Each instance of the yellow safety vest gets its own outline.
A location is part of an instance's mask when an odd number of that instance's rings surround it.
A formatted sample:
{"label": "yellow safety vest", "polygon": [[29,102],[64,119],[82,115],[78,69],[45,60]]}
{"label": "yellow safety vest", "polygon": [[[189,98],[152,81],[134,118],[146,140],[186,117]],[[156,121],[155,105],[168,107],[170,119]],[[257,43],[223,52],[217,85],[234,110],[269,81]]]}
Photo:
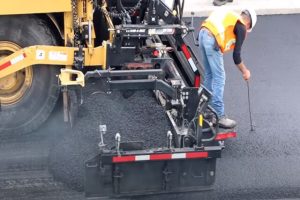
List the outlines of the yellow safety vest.
{"label": "yellow safety vest", "polygon": [[234,47],[236,42],[236,36],[234,33],[234,28],[236,24],[237,21],[239,21],[246,26],[246,25],[240,17],[239,15],[233,12],[229,11],[215,11],[203,22],[201,27],[204,27],[208,29],[214,36],[220,48],[223,53],[235,48]]}

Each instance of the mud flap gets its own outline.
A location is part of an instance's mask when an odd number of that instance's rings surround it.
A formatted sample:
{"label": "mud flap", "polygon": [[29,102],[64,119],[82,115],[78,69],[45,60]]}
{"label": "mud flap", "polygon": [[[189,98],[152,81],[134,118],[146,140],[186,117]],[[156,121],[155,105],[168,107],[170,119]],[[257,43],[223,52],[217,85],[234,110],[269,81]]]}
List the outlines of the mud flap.
{"label": "mud flap", "polygon": [[151,194],[182,192],[195,191],[209,190],[215,181],[216,157],[201,159],[188,159],[172,160],[150,161],[133,162],[123,163],[110,163],[106,162],[107,157],[103,157],[99,155],[86,162],[85,169],[86,176],[85,179],[85,193],[86,197],[114,197],[129,196]]}

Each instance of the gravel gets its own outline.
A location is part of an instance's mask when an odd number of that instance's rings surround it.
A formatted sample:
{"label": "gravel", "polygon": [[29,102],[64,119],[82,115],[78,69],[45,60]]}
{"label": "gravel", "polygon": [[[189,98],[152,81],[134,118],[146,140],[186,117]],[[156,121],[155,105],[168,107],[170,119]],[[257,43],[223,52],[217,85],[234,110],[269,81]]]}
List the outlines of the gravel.
{"label": "gravel", "polygon": [[107,124],[107,132],[104,136],[104,143],[110,148],[115,145],[114,138],[116,133],[121,133],[121,142],[130,141],[144,141],[145,148],[152,147],[159,147],[166,146],[166,132],[171,129],[163,108],[159,104],[155,98],[152,91],[136,91],[133,95],[128,98],[124,98],[121,92],[115,91],[111,94],[107,94],[97,90],[99,83],[95,82],[90,84],[83,90],[84,98],[84,103],[79,110],[79,116],[75,127],[69,130],[67,134],[62,134],[61,138],[51,149],[49,157],[49,168],[55,179],[63,182],[73,189],[83,191],[84,163],[87,159],[97,155],[98,151],[99,135],[99,124]]}

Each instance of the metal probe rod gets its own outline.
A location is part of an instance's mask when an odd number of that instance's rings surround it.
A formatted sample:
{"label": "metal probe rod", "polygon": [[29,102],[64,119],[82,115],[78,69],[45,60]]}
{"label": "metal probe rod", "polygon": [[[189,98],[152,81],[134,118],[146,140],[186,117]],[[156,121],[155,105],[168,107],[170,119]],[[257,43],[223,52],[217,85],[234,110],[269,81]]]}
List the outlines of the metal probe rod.
{"label": "metal probe rod", "polygon": [[250,125],[251,129],[249,130],[254,131],[254,127],[252,119],[251,104],[250,98],[250,94],[249,81],[246,81],[247,85],[248,95],[248,103],[249,111],[250,121]]}

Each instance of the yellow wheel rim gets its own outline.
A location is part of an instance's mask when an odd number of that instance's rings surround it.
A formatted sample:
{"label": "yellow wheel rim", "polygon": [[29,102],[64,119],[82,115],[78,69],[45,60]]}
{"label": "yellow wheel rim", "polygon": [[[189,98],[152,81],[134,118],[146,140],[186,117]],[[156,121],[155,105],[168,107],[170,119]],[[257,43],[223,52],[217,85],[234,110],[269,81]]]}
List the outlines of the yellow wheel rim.
{"label": "yellow wheel rim", "polygon": [[[32,84],[33,75],[33,71],[31,66],[30,66],[26,68],[0,79],[0,97],[1,105],[11,105],[16,103],[20,101],[28,91]],[[7,41],[0,41],[0,59],[1,59],[21,49],[21,47],[14,43]]]}

